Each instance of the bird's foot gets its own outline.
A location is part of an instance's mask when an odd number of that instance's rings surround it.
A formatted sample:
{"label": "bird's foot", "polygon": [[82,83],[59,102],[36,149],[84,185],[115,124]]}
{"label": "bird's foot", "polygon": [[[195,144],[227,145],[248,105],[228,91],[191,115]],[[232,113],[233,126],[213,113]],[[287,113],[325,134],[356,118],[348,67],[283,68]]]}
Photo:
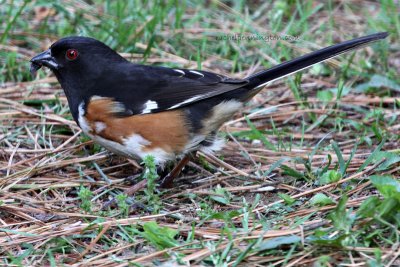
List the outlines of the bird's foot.
{"label": "bird's foot", "polygon": [[190,157],[189,155],[185,155],[175,167],[165,176],[161,179],[160,187],[163,188],[172,188],[173,186],[173,180],[180,174],[182,170],[189,161]]}
{"label": "bird's foot", "polygon": [[[173,188],[173,180],[177,177],[188,162],[191,156],[187,155],[166,175],[160,179],[160,188]],[[123,192],[128,196],[131,196],[137,192],[142,190],[146,187],[147,183],[147,178],[140,181],[136,181],[143,175],[141,174],[138,174],[127,177],[125,180],[133,184],[134,185],[128,188]],[[116,203],[115,196],[112,199],[103,204],[102,211],[110,207],[115,207]]]}

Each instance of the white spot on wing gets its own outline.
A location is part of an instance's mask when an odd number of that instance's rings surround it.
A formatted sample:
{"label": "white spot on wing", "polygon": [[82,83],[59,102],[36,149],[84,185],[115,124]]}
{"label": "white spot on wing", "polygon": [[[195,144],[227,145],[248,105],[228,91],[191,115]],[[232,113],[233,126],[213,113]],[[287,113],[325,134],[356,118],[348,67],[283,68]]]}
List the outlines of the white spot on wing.
{"label": "white spot on wing", "polygon": [[152,112],[150,111],[158,108],[158,106],[157,102],[150,100],[148,100],[144,105],[144,111],[143,109],[142,114],[146,114]]}
{"label": "white spot on wing", "polygon": [[202,77],[204,77],[204,74],[200,73],[201,72],[191,70],[190,72],[194,74],[198,75]]}
{"label": "white spot on wing", "polygon": [[84,131],[83,132],[87,134],[88,133],[92,130],[87,121],[85,117],[84,102],[83,102],[79,105],[78,110],[78,120],[80,128]]}
{"label": "white spot on wing", "polygon": [[175,71],[181,74],[180,78],[181,76],[182,78],[185,74],[185,72],[181,70],[177,69],[172,69]]}
{"label": "white spot on wing", "polygon": [[173,107],[168,108],[168,110],[176,108],[189,103],[196,101],[196,100],[201,98],[206,95],[198,95],[196,96],[195,96],[184,101],[172,106]]}

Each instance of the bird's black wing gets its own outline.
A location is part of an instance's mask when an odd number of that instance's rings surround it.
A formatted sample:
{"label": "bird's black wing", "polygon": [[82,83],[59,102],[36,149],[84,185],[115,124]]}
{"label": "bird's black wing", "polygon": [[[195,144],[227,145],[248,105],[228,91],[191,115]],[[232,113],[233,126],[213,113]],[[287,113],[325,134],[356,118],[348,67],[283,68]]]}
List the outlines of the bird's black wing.
{"label": "bird's black wing", "polygon": [[[240,88],[248,84],[248,80],[244,79],[233,79],[220,75],[205,71],[195,70],[166,68],[153,66],[149,66],[127,63],[110,73],[108,77],[112,77],[108,84],[107,79],[102,79],[102,83],[96,86],[96,91],[91,95],[98,95],[102,97],[112,97],[118,102],[123,104],[127,110],[120,115],[131,115],[155,113],[175,109]],[[111,85],[114,90],[109,90]]]}

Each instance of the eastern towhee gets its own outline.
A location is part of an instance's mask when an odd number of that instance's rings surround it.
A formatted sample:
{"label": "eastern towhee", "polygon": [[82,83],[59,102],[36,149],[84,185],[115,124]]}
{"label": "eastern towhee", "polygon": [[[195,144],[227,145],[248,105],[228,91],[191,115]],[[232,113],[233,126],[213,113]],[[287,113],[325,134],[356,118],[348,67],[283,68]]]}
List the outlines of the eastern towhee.
{"label": "eastern towhee", "polygon": [[374,41],[386,38],[388,33],[377,33],[371,35],[351,40],[316,51],[252,75],[243,79],[234,79],[207,71],[160,67],[135,64],[128,61],[106,45],[94,39],[85,37],[68,37],[58,40],[47,50],[31,59],[31,72],[34,76],[42,66],[51,68],[65,92],[73,118],[83,131],[96,142],[117,154],[140,160],[147,155],[153,155],[157,164],[161,165],[166,162],[198,150],[209,152],[220,149],[222,142],[215,135],[222,124],[228,120],[268,83],[291,74],[338,55],[361,47]]}

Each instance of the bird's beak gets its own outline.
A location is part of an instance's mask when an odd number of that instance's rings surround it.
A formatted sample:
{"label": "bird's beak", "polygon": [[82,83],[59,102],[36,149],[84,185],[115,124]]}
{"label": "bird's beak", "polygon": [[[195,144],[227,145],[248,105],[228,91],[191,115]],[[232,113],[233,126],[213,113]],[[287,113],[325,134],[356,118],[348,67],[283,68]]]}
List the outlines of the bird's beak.
{"label": "bird's beak", "polygon": [[55,58],[51,56],[51,52],[50,49],[47,50],[37,55],[30,60],[31,64],[30,71],[32,76],[35,77],[38,70],[43,66],[45,66],[51,69],[51,70],[55,70],[59,69],[59,65],[55,59]]}

